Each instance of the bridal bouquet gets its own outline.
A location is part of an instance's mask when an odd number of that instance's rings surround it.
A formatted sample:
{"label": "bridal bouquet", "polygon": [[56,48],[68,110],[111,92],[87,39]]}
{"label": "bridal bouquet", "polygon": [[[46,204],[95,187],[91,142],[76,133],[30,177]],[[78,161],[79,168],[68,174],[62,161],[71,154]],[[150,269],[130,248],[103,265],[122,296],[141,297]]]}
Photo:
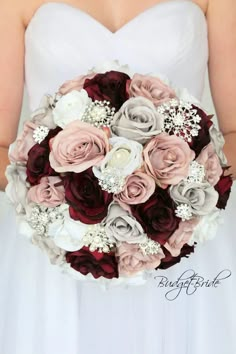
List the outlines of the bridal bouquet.
{"label": "bridal bouquet", "polygon": [[64,83],[53,96],[48,94],[43,97],[39,108],[32,113],[31,120],[27,121],[21,134],[10,148],[9,155],[11,163],[6,172],[9,183],[5,191],[16,208],[20,232],[46,252],[52,262],[79,279],[90,279],[116,283],[144,281],[154,270],[168,268],[193,252],[197,244],[213,237],[220,219],[220,210],[225,208],[233,180],[225,173],[228,168],[223,149],[224,138],[212,122],[212,115],[208,115],[201,107],[200,103],[185,90],[176,88],[159,75],[143,75],[130,72],[128,67],[118,67],[114,69],[93,69],[86,74]]}

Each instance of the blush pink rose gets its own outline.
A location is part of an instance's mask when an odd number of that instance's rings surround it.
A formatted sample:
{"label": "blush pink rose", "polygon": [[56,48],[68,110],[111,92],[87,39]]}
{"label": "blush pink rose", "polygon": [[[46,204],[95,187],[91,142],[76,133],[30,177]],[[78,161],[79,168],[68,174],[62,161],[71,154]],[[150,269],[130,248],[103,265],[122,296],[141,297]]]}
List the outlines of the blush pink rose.
{"label": "blush pink rose", "polygon": [[51,151],[49,157],[50,163],[52,168],[59,173],[70,172],[74,172],[78,173],[86,170],[91,167],[99,164],[104,158],[104,157],[109,150],[109,141],[105,132],[87,123],[76,120],[69,124],[52,139],[50,141],[50,145]]}
{"label": "blush pink rose", "polygon": [[83,87],[86,79],[92,79],[96,74],[97,73],[93,73],[86,75],[82,75],[75,78],[71,80],[66,81],[63,85],[60,86],[59,91],[60,94],[64,95],[74,90],[80,91]]}
{"label": "blush pink rose", "polygon": [[36,143],[33,137],[33,134],[34,130],[39,126],[34,123],[30,121],[28,121],[24,123],[24,125],[23,130],[19,137],[17,138],[15,143],[10,150],[9,154],[9,158],[11,162],[19,162],[26,163],[28,160],[28,153],[29,151]]}
{"label": "blush pink rose", "polygon": [[170,185],[175,185],[177,184],[188,175],[189,170],[189,166],[191,162],[195,158],[195,153],[184,140],[174,135],[169,135],[166,133],[161,133],[152,139],[145,147],[143,152],[144,158],[144,165],[147,173],[155,179],[161,188],[166,188]]}
{"label": "blush pink rose", "polygon": [[127,177],[125,185],[123,191],[118,194],[114,195],[114,200],[116,200],[121,206],[126,205],[134,204],[138,204],[146,202],[154,192],[156,184],[153,178],[142,172],[137,171]]}
{"label": "blush pink rose", "polygon": [[161,259],[165,257],[165,256],[161,248],[157,254],[151,255],[144,255],[138,244],[129,244],[124,242],[119,245],[117,249],[118,268],[120,276],[131,276],[138,272],[146,270],[150,270],[154,269],[160,265]]}
{"label": "blush pink rose", "polygon": [[47,207],[55,207],[65,202],[65,192],[64,187],[60,178],[51,176],[49,177],[44,177],[41,179],[39,184],[32,187],[30,189],[27,196],[28,200],[38,204],[43,205]]}
{"label": "blush pink rose", "polygon": [[218,182],[223,172],[222,167],[221,169],[220,161],[216,153],[215,152],[214,147],[212,143],[209,143],[201,152],[196,160],[199,164],[203,165],[205,169],[205,176],[208,182],[213,186],[215,186]]}
{"label": "blush pink rose", "polygon": [[173,257],[176,257],[180,255],[182,247],[189,241],[192,236],[194,229],[199,222],[201,218],[196,218],[189,220],[185,221],[181,221],[177,230],[172,234],[168,240],[164,245],[165,248],[170,252]]}
{"label": "blush pink rose", "polygon": [[129,94],[131,97],[142,96],[152,101],[155,106],[158,106],[167,101],[171,99],[176,97],[176,95],[173,89],[168,86],[158,78],[150,76],[141,75],[139,74],[135,74],[129,84],[128,90]]}

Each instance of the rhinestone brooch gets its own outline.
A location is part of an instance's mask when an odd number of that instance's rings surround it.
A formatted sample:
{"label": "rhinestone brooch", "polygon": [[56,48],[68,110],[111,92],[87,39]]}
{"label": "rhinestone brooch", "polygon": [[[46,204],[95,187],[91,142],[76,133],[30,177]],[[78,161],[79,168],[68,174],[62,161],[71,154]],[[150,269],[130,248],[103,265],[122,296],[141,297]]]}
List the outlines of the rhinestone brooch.
{"label": "rhinestone brooch", "polygon": [[52,223],[57,220],[63,218],[63,214],[61,212],[59,207],[52,208],[48,208],[43,206],[37,205],[35,205],[32,209],[31,213],[29,217],[29,225],[35,230],[36,230],[38,236],[47,236],[48,228],[49,224]]}
{"label": "rhinestone brooch", "polygon": [[181,204],[179,205],[178,205],[175,211],[176,216],[182,219],[182,221],[190,220],[192,217],[193,216],[191,208],[188,204]]}
{"label": "rhinestone brooch", "polygon": [[91,252],[97,251],[101,253],[109,253],[112,247],[113,249],[114,245],[114,244],[111,243],[107,235],[103,226],[99,225],[89,226],[87,233],[83,236],[83,240],[84,246],[87,246]]}
{"label": "rhinestone brooch", "polygon": [[204,181],[205,175],[205,170],[204,166],[200,164],[196,161],[192,161],[190,165],[189,172],[189,173],[185,181],[189,183],[195,182],[196,183],[201,183]]}
{"label": "rhinestone brooch", "polygon": [[161,245],[153,240],[148,238],[144,243],[140,243],[139,246],[144,255],[153,255],[158,254],[161,248]]}
{"label": "rhinestone brooch", "polygon": [[119,193],[123,190],[125,183],[126,177],[122,175],[119,169],[115,168],[106,168],[101,174],[100,178],[98,180],[100,185],[102,189],[110,193],[114,193],[115,194]]}
{"label": "rhinestone brooch", "polygon": [[33,133],[33,139],[34,139],[36,143],[40,144],[47,136],[49,132],[49,128],[45,126],[40,126],[36,128]]}
{"label": "rhinestone brooch", "polygon": [[158,107],[157,111],[163,116],[164,122],[164,126],[163,131],[168,133],[172,133],[177,136],[188,142],[192,142],[192,137],[198,136],[198,133],[201,127],[200,128],[199,122],[201,121],[201,117],[197,113],[197,109],[194,108],[192,104],[184,101],[175,99],[171,99],[170,101],[164,103]]}

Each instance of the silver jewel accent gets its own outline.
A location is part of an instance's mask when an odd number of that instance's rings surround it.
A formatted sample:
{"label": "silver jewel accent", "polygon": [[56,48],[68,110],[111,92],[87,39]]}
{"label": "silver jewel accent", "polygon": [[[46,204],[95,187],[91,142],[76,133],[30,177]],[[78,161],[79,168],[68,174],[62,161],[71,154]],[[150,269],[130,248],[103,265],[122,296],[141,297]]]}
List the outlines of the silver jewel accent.
{"label": "silver jewel accent", "polygon": [[47,136],[49,132],[50,131],[48,127],[44,126],[40,125],[42,126],[37,127],[33,132],[33,139],[34,139],[36,143],[40,144]]}
{"label": "silver jewel accent", "polygon": [[81,120],[94,126],[99,128],[104,126],[108,128],[111,124],[111,122],[115,113],[115,109],[114,107],[110,108],[110,102],[105,100],[101,101],[96,100],[92,102],[91,102],[86,108]]}
{"label": "silver jewel accent", "polygon": [[200,164],[196,161],[192,161],[189,168],[189,173],[186,179],[184,180],[188,183],[201,183],[204,181],[205,175],[205,170],[204,166]]}
{"label": "silver jewel accent", "polygon": [[153,255],[158,254],[161,248],[161,245],[157,242],[149,238],[143,243],[140,243],[139,246],[144,255]]}
{"label": "silver jewel accent", "polygon": [[190,220],[192,217],[193,216],[191,208],[188,204],[181,204],[179,205],[178,205],[175,211],[176,216],[182,219],[182,221]]}
{"label": "silver jewel accent", "polygon": [[172,99],[169,101],[164,103],[157,108],[158,113],[162,115],[164,119],[164,126],[163,131],[168,133],[172,133],[177,136],[181,138],[187,142],[191,142],[193,137],[198,136],[199,131],[201,128],[198,123],[201,121],[201,117],[197,113],[197,109],[195,109],[191,103],[182,100]]}
{"label": "silver jewel accent", "polygon": [[99,224],[97,225],[89,226],[88,230],[84,236],[83,235],[83,240],[84,246],[87,246],[91,252],[97,251],[101,253],[109,253],[112,247],[113,249],[114,245],[110,240],[106,233],[105,228]]}
{"label": "silver jewel accent", "polygon": [[48,228],[49,224],[54,222],[55,221],[64,217],[60,209],[60,207],[50,208],[38,205],[35,205],[32,209],[31,213],[28,219],[29,225],[35,230],[36,230],[38,236],[45,236],[47,237]]}
{"label": "silver jewel accent", "polygon": [[102,171],[100,176],[98,180],[100,185],[102,189],[110,193],[114,193],[115,194],[120,193],[123,189],[125,184],[126,176],[122,175],[120,170],[116,168],[111,168],[109,167]]}

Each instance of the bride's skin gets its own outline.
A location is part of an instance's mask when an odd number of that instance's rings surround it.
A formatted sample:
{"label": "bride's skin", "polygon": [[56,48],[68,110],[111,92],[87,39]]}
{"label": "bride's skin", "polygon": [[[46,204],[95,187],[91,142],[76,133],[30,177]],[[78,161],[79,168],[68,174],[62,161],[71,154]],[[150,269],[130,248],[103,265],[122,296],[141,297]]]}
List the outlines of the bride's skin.
{"label": "bride's skin", "polygon": [[[197,5],[201,7],[206,16],[208,23],[209,49],[209,73],[211,90],[221,130],[225,136],[226,143],[224,150],[229,163],[232,167],[230,171],[236,179],[236,0],[193,0]],[[0,46],[1,50],[0,59],[0,189],[2,190],[6,187],[5,170],[8,163],[7,153],[9,144],[13,142],[16,136],[18,123],[21,111],[24,83],[24,31],[32,16],[38,7],[48,1],[36,0],[0,0]],[[95,0],[59,0],[55,2],[63,2],[79,8],[88,13],[112,32],[116,31],[136,16],[155,4],[172,0]]]}

